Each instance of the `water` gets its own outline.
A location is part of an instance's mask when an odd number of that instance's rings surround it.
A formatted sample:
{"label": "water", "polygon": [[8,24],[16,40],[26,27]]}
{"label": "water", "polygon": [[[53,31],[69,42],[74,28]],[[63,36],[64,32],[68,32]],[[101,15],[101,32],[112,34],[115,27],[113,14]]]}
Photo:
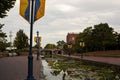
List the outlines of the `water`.
{"label": "water", "polygon": [[54,69],[51,69],[51,67],[47,65],[49,64],[44,60],[42,60],[43,65],[44,69],[44,74],[46,78],[46,80],[63,80],[61,78],[62,74],[60,74],[56,76],[55,77],[52,73]]}
{"label": "water", "polygon": [[120,80],[120,73],[116,73],[115,71],[109,69],[97,67],[96,66],[84,65],[83,66],[82,61],[78,60],[71,59],[60,57],[56,57],[56,56],[51,58],[49,57],[44,58],[46,59],[42,59],[43,69],[44,69],[43,72],[45,76],[45,79],[48,80]]}

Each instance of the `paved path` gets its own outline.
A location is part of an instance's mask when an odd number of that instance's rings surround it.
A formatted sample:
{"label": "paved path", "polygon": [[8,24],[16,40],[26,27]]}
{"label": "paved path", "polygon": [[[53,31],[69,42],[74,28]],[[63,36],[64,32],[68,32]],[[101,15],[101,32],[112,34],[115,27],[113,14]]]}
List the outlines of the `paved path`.
{"label": "paved path", "polygon": [[[24,80],[27,78],[28,72],[27,74],[28,69],[27,65],[28,67],[28,61],[27,56],[18,56],[16,57],[8,57],[0,58],[0,80]],[[39,68],[40,64],[40,61],[37,61],[35,56],[33,62],[34,63],[33,66],[33,74],[36,80],[40,80],[40,66]]]}
{"label": "paved path", "polygon": [[[84,56],[83,59],[88,60],[100,62],[112,64],[119,65],[120,67],[120,58],[108,57],[91,57],[93,56],[89,57],[91,56],[87,57],[89,56]],[[69,57],[81,59],[81,57],[79,56],[71,56]],[[67,55],[62,55],[68,57],[70,56]]]}
{"label": "paved path", "polygon": [[84,57],[84,59],[90,60],[94,61],[107,63],[111,64],[120,65],[120,58],[108,57]]}
{"label": "paved path", "polygon": [[[8,57],[0,58],[0,80],[25,80],[27,77],[27,67],[28,63],[27,56],[18,56],[16,57]],[[111,64],[120,65],[120,58],[104,57],[85,57],[82,59],[95,61],[107,63]],[[33,66],[33,74],[36,80],[42,80],[44,79],[40,79],[40,76],[44,74],[40,74],[41,70],[40,69],[40,63],[41,65],[40,61],[37,61],[35,56],[34,55]],[[71,56],[71,57],[75,58],[79,58],[80,60],[80,57],[76,56]],[[62,55],[68,57],[70,57],[67,55]]]}

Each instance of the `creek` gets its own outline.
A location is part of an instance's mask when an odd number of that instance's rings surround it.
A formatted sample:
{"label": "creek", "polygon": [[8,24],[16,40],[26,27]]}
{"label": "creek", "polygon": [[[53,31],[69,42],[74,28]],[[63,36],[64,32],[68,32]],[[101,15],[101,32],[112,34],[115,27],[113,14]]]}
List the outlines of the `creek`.
{"label": "creek", "polygon": [[46,56],[43,60],[42,58],[43,72],[46,80],[120,80],[120,73],[117,72],[113,70],[107,68],[94,66],[92,65],[83,65],[83,62],[80,60],[78,60],[67,58],[55,56],[49,57],[51,56]]}

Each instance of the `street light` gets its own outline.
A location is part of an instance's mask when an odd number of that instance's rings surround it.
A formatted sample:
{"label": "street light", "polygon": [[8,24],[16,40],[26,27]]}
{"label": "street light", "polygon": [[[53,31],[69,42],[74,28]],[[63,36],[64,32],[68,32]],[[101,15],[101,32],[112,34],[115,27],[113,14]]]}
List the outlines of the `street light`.
{"label": "street light", "polygon": [[12,38],[13,34],[12,36],[12,31],[10,31],[10,36],[9,34],[10,40],[10,50],[12,50]]}
{"label": "street light", "polygon": [[28,73],[27,80],[36,80],[33,75],[33,62],[32,49],[32,39],[33,35],[32,37],[33,31],[33,9],[34,5],[33,7],[34,3],[34,0],[32,0],[31,7],[31,17],[30,22],[31,20],[30,27],[30,46],[29,50],[28,63]]}
{"label": "street light", "polygon": [[37,56],[37,60],[39,60],[40,54],[40,49],[41,41],[41,37],[39,37],[39,31],[37,31],[37,40],[36,40],[38,48]]}
{"label": "street light", "polygon": [[[72,48],[72,44],[68,44],[68,48],[70,49]],[[71,54],[71,50],[69,52],[69,57]]]}
{"label": "street light", "polygon": [[81,52],[82,52],[81,55],[81,59],[83,59],[83,49],[85,46],[85,44],[81,38],[80,45],[81,49],[82,47]]}

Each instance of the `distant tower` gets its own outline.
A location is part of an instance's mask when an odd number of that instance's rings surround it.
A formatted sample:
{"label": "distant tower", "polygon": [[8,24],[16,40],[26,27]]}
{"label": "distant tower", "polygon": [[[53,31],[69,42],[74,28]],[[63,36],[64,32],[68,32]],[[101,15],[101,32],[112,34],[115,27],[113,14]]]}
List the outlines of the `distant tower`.
{"label": "distant tower", "polygon": [[10,36],[9,34],[10,40],[10,46],[12,49],[12,31],[10,31]]}

